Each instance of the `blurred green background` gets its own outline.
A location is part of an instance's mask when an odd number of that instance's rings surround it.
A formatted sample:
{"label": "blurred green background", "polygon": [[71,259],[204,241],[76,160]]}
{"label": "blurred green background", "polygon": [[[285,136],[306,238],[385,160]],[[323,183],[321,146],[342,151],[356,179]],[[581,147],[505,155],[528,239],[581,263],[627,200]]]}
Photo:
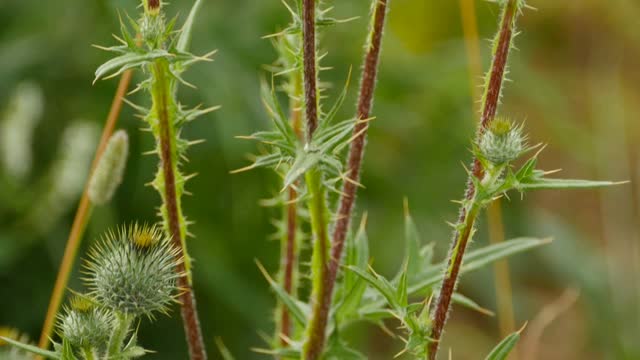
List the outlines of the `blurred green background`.
{"label": "blurred green background", "polygon": [[[510,259],[516,323],[544,324],[541,339],[524,338],[537,352],[520,353],[519,359],[640,359],[640,188],[637,181],[640,176],[640,69],[640,3],[634,0],[529,1],[538,11],[525,11],[512,64],[501,113],[525,122],[532,141],[550,143],[540,159],[545,169],[563,168],[563,176],[633,181],[629,184],[606,190],[535,193],[503,203],[506,236],[553,236],[556,241],[544,248]],[[0,326],[13,326],[37,340],[75,209],[101,127],[118,81],[101,81],[92,86],[93,71],[110,56],[90,44],[112,45],[111,33],[118,32],[117,9],[135,14],[135,0],[6,0],[0,1],[0,226]],[[278,179],[268,169],[230,176],[229,171],[248,164],[245,155],[255,151],[255,144],[233,138],[270,126],[259,99],[259,79],[276,56],[269,42],[260,38],[288,24],[288,14],[278,0],[207,0],[196,22],[193,51],[200,54],[218,48],[215,63],[198,65],[185,77],[199,89],[183,89],[180,96],[185,104],[223,105],[223,109],[186,127],[186,138],[207,140],[190,150],[186,171],[200,174],[187,187],[195,195],[184,199],[185,212],[195,223],[189,251],[195,258],[195,284],[204,331],[211,358],[218,359],[213,339],[220,336],[239,360],[267,358],[249,350],[264,345],[260,334],[271,332],[273,297],[253,261],[258,258],[272,273],[277,270],[279,243],[267,239],[275,231],[270,220],[279,213],[257,203],[279,191]],[[424,241],[434,242],[441,257],[448,247],[449,229],[445,222],[455,219],[457,206],[449,201],[461,197],[466,175],[460,162],[468,162],[470,141],[477,117],[472,107],[471,86],[481,85],[481,78],[470,83],[458,1],[420,0],[392,0],[388,31],[385,38],[374,112],[377,117],[371,128],[357,212],[369,212],[368,233],[377,270],[388,274],[395,270],[402,256],[402,198],[407,197]],[[159,197],[146,183],[151,180],[157,161],[140,153],[152,148],[151,135],[139,131],[140,124],[130,108],[124,108],[118,126],[127,130],[133,143],[125,179],[111,206],[95,209],[85,239],[86,246],[108,228],[131,221],[154,221]],[[334,17],[360,19],[327,30],[321,44],[329,53],[323,63],[334,68],[321,75],[339,88],[350,68],[360,66],[370,0],[327,1],[335,6]],[[443,349],[453,348],[453,359],[481,359],[500,338],[497,319],[456,308],[446,333]],[[140,335],[142,344],[158,352],[147,357],[154,359],[187,359],[178,312],[171,318],[160,317],[154,323],[144,322]],[[355,330],[351,340],[373,360],[391,358],[402,346],[378,329],[362,326]],[[492,268],[464,277],[459,290],[489,309],[497,308]],[[490,38],[496,29],[497,5],[476,0],[480,38]],[[560,310],[556,301],[567,287],[581,292],[576,303]],[[184,19],[192,1],[174,0],[167,11]],[[473,247],[488,243],[486,221],[482,221]],[[489,65],[488,42],[481,41],[483,70]],[[358,83],[354,80],[347,104],[353,104]],[[82,289],[77,270],[69,287]],[[354,105],[343,107],[343,117],[353,116]]]}

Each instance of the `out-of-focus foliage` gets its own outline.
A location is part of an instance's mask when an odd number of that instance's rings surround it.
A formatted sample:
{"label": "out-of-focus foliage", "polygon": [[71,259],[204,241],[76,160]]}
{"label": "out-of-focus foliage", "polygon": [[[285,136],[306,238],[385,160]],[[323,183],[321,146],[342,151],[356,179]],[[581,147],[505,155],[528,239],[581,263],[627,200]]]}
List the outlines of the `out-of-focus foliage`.
{"label": "out-of-focus foliage", "polygon": [[[0,2],[0,148],[3,152],[0,173],[0,325],[15,327],[37,339],[75,207],[97,139],[96,128],[102,124],[116,86],[115,82],[92,83],[95,68],[109,57],[89,45],[109,43],[119,27],[116,8],[135,14],[136,0],[60,0],[53,2],[6,0]],[[238,359],[265,358],[247,349],[264,345],[256,329],[271,328],[273,297],[253,261],[258,258],[272,274],[277,267],[279,244],[267,240],[274,231],[270,220],[280,215],[258,205],[258,201],[278,193],[282,182],[266,170],[230,176],[229,171],[243,166],[254,145],[233,137],[268,128],[268,120],[260,102],[260,77],[275,55],[269,41],[260,38],[289,22],[278,0],[222,0],[205,3],[194,27],[193,52],[201,53],[213,48],[220,49],[213,66],[197,67],[185,77],[199,90],[181,89],[185,104],[221,104],[224,108],[185,129],[185,138],[204,138],[207,142],[192,149],[185,171],[200,173],[190,184],[191,197],[184,198],[185,213],[196,222],[191,228],[190,251],[194,259],[194,275],[206,344],[216,359],[214,338],[219,336]],[[457,206],[448,201],[459,198],[467,176],[459,162],[467,160],[475,121],[457,1],[393,0],[385,42],[372,125],[357,210],[369,212],[368,237],[377,272],[392,277],[403,254],[402,197],[411,199],[412,214],[425,242],[434,242],[437,261],[442,258],[450,237],[445,221],[455,219]],[[640,163],[638,117],[640,34],[637,25],[640,7],[635,0],[563,2],[529,1],[537,9],[523,17],[520,28],[525,29],[510,64],[513,77],[503,111],[515,117],[527,113],[526,126],[532,137],[551,144],[538,161],[543,168],[564,167],[563,176],[637,181]],[[517,323],[532,319],[569,285],[583,289],[578,304],[552,322],[544,333],[538,359],[640,359],[640,311],[639,302],[640,247],[638,229],[640,188],[633,184],[612,189],[528,194],[528,202],[504,203],[508,238],[526,235],[556,238],[550,246],[510,260]],[[111,206],[96,209],[88,226],[86,246],[111,225],[133,220],[156,221],[157,194],[144,184],[152,180],[157,160],[139,155],[153,147],[150,137],[138,131],[142,124],[127,107],[118,125],[131,135],[130,155],[124,180]],[[334,1],[336,18],[361,18],[326,31],[331,50],[323,64],[336,67],[322,76],[339,88],[350,66],[359,67],[370,1]],[[454,347],[453,359],[476,359],[488,354],[500,338],[496,321],[462,309],[455,311],[442,348]],[[141,340],[157,359],[180,359],[186,351],[178,315],[170,319],[160,318],[141,332]],[[390,359],[402,346],[374,327],[358,326],[349,330],[354,347],[367,350],[373,360]],[[489,268],[463,278],[459,291],[493,310],[494,288]],[[12,147],[10,139],[28,139],[26,129],[7,131],[19,103],[14,99],[32,88],[26,98],[31,105],[23,115],[40,118],[19,122],[19,126],[34,126],[31,143]],[[479,32],[483,39],[493,34],[496,15],[492,5],[477,1]],[[353,81],[341,117],[352,117],[357,83]],[[171,11],[185,18],[192,1],[172,1]],[[487,243],[484,226],[471,248]],[[489,48],[482,43],[485,68]],[[21,151],[7,160],[6,151]],[[32,159],[9,165],[21,156]],[[78,118],[91,120],[90,125],[74,121]],[[328,90],[334,100],[340,89]],[[78,279],[70,287],[82,288]]]}

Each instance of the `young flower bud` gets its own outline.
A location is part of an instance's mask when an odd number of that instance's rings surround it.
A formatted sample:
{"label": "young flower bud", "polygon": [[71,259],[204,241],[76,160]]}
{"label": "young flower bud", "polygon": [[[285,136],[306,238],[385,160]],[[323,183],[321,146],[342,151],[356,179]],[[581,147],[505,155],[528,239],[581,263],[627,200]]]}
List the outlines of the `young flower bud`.
{"label": "young flower bud", "polygon": [[158,15],[161,9],[162,4],[161,0],[143,0],[144,11],[145,13],[153,16]]}
{"label": "young flower bud", "polygon": [[525,139],[522,134],[522,127],[514,125],[511,121],[501,118],[496,118],[490,123],[489,127],[481,137],[478,146],[481,156],[495,165],[503,165],[512,161],[519,157],[524,149],[525,145]]}
{"label": "young flower bud", "polygon": [[127,134],[124,130],[120,130],[112,135],[102,156],[92,175],[89,185],[88,192],[89,197],[94,204],[99,205],[105,204],[111,200],[116,190],[121,183],[128,155],[129,143]]}
{"label": "young flower bud", "polygon": [[88,275],[86,279],[92,295],[100,304],[119,312],[135,316],[145,315],[151,317],[155,311],[166,313],[168,306],[175,301],[176,293],[176,280],[181,274],[177,273],[175,268],[182,261],[177,248],[173,246],[162,230],[154,226],[140,225],[135,224],[128,227],[123,227],[115,233],[110,231],[104,236],[101,242],[90,250],[90,260],[85,264]]}
{"label": "young flower bud", "polygon": [[69,307],[65,307],[65,314],[60,317],[60,335],[68,341],[73,346],[79,348],[101,348],[108,342],[114,323],[113,315],[105,309],[100,308],[90,300],[83,296],[77,295],[72,298]]}

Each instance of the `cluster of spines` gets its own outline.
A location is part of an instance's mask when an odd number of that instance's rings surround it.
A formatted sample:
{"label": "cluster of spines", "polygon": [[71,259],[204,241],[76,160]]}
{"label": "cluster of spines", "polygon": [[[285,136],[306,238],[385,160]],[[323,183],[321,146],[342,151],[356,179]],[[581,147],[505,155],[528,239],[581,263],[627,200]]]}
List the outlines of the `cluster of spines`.
{"label": "cluster of spines", "polygon": [[103,306],[119,313],[131,315],[135,317],[143,315],[151,318],[155,312],[167,313],[169,306],[176,301],[176,279],[183,275],[175,271],[182,260],[179,255],[179,251],[164,234],[162,230],[154,226],[133,224],[115,231],[109,231],[90,251],[85,266],[85,280],[90,290],[89,295]]}

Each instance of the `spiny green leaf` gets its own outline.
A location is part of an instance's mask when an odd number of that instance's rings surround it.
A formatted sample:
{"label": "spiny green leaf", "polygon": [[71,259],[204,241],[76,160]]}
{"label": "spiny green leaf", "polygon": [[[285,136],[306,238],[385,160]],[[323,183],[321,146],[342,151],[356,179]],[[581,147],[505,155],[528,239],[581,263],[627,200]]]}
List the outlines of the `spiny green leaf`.
{"label": "spiny green leaf", "polygon": [[266,280],[268,281],[270,286],[274,291],[279,299],[287,308],[293,316],[296,321],[303,327],[307,324],[308,320],[308,316],[309,310],[303,308],[304,305],[299,302],[288,293],[274,280],[270,276],[264,267],[258,262],[256,263]]}
{"label": "spiny green leaf", "polygon": [[314,150],[309,151],[300,151],[293,164],[287,173],[284,180],[283,189],[287,188],[295,182],[299,177],[303,175],[317,164],[322,159],[323,155],[321,152]]}
{"label": "spiny green leaf", "polygon": [[484,360],[505,360],[518,342],[520,338],[520,334],[523,329],[511,334],[501,341],[490,353]]}
{"label": "spiny green leaf", "polygon": [[624,184],[627,182],[597,181],[583,180],[563,179],[541,178],[531,178],[523,180],[527,182],[521,182],[515,186],[517,190],[522,191],[545,189],[574,189],[589,188],[604,187]]}
{"label": "spiny green leaf", "polygon": [[1,340],[13,346],[28,352],[38,355],[42,356],[49,359],[60,359],[60,357],[57,353],[41,349],[35,346],[26,344],[20,342],[6,337],[0,336],[0,340]]}
{"label": "spiny green leaf", "polygon": [[367,360],[367,357],[361,353],[351,348],[346,344],[335,334],[330,338],[329,343],[326,351],[322,357],[322,360]]}
{"label": "spiny green leaf", "polygon": [[[358,310],[358,308],[366,289],[366,282],[361,278],[351,271],[344,272],[344,277],[340,285],[341,294],[342,296],[337,307],[336,317],[339,319],[347,317]],[[369,255],[368,241],[365,227],[366,225],[366,215],[364,215],[357,234],[348,238],[345,262],[345,266],[353,266],[366,271],[368,262]]]}
{"label": "spiny green leaf", "polygon": [[94,83],[99,79],[104,77],[109,78],[116,76],[128,69],[139,66],[156,59],[161,58],[167,58],[173,56],[165,50],[157,49],[159,50],[154,50],[144,53],[136,53],[130,52],[112,59],[103,64],[96,70]]}
{"label": "spiny green leaf", "polygon": [[408,283],[408,262],[405,262],[399,279],[396,291],[396,298],[398,302],[401,307],[406,307],[408,304],[408,295],[407,291]]}
{"label": "spiny green leaf", "polygon": [[216,345],[223,359],[224,360],[235,360],[229,349],[228,349],[220,337],[216,337],[215,340]]}
{"label": "spiny green leaf", "polygon": [[202,0],[195,0],[195,1],[185,22],[180,32],[177,44],[177,49],[182,52],[187,51],[190,44],[191,39],[192,35],[192,31],[195,18],[203,2]]}
{"label": "spiny green leaf", "polygon": [[391,307],[395,309],[401,309],[399,302],[396,296],[396,292],[391,283],[381,276],[376,273],[370,268],[368,272],[353,266],[349,266],[348,269],[353,272],[364,280],[377,290],[386,300]]}
{"label": "spiny green leaf", "polygon": [[[524,238],[519,238],[491,245],[472,251],[467,254],[465,261],[460,271],[462,274],[476,270],[493,262],[546,244],[550,243],[552,239]],[[410,295],[422,294],[429,290],[434,285],[438,283],[442,280],[443,274],[442,270],[447,264],[442,262],[433,266],[433,268],[425,278],[416,284],[410,286],[408,291]]]}
{"label": "spiny green leaf", "polygon": [[271,154],[260,156],[258,156],[252,164],[246,167],[238,169],[231,171],[232,174],[238,173],[250,170],[255,168],[262,167],[267,167],[276,165],[283,161],[281,155],[276,153],[277,154]]}
{"label": "spiny green leaf", "polygon": [[484,308],[471,299],[461,294],[456,292],[452,297],[453,302],[467,308],[489,316],[495,316],[494,312],[485,308]]}

